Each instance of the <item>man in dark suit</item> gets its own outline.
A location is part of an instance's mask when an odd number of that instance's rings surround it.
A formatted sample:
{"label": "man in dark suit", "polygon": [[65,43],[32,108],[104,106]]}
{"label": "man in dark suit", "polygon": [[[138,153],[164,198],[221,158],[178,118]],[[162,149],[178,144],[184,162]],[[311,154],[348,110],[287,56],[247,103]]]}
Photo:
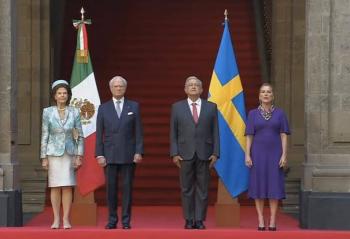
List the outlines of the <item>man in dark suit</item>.
{"label": "man in dark suit", "polygon": [[107,229],[116,229],[118,220],[117,209],[117,202],[118,194],[117,190],[118,184],[118,175],[121,174],[122,180],[122,218],[122,229],[130,229],[132,194],[132,190],[135,167],[137,163],[141,162],[143,151],[143,136],[140,112],[138,103],[134,101],[128,100],[124,97],[127,85],[127,81],[119,75],[110,80],[109,84],[111,92],[113,96],[111,100],[101,105],[98,110],[96,129],[96,145],[95,154],[99,164],[105,168],[107,195],[107,200],[109,212],[108,223],[105,227]]}
{"label": "man in dark suit", "polygon": [[182,204],[185,221],[184,229],[205,229],[203,222],[206,217],[208,202],[208,191],[210,175],[210,169],[219,157],[219,137],[218,126],[217,105],[200,98],[202,91],[202,83],[197,77],[191,76],[186,79],[185,86],[185,92],[189,98],[173,104],[172,108],[170,128],[170,138],[171,144],[170,155],[175,163],[180,169],[180,182],[182,197]]}

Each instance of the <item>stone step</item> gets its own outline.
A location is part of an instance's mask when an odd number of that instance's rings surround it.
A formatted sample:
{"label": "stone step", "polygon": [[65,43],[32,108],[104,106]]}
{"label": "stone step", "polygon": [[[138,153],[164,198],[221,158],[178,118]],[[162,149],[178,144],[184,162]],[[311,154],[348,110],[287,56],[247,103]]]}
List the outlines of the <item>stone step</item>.
{"label": "stone step", "polygon": [[299,202],[300,182],[301,184],[300,179],[296,178],[286,178],[285,185],[286,194],[286,198],[287,199],[283,200],[283,207],[282,207],[284,212],[295,215],[298,215],[299,211]]}
{"label": "stone step", "polygon": [[26,177],[22,179],[21,184],[22,194],[22,198],[23,212],[26,213],[30,213],[41,212],[43,209],[45,204],[46,196],[47,183],[46,174],[40,174],[35,177],[31,178]]}

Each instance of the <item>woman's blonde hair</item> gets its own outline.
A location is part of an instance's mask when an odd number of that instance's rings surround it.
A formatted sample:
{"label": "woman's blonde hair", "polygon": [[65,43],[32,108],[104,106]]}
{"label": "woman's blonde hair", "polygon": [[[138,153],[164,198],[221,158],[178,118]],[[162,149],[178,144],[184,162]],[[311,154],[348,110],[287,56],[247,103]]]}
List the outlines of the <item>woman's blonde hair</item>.
{"label": "woman's blonde hair", "polygon": [[260,86],[259,91],[260,93],[261,88],[265,86],[267,86],[271,88],[272,92],[274,92],[274,86],[273,88],[272,84],[268,83],[264,83]]}

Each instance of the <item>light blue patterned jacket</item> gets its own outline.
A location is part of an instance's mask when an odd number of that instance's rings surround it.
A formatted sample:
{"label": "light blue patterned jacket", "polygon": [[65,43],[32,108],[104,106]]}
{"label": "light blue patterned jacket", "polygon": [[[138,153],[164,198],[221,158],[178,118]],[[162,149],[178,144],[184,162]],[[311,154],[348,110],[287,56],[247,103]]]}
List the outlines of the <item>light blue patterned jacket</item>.
{"label": "light blue patterned jacket", "polygon": [[[65,112],[65,117],[63,121],[60,119],[56,105],[43,109],[42,124],[41,151],[41,158],[45,158],[48,156],[62,156],[65,151],[70,155],[83,155],[84,149],[84,141],[79,111],[78,109],[73,107],[67,106],[67,110]],[[73,138],[72,128],[77,128],[80,136],[77,143]]]}

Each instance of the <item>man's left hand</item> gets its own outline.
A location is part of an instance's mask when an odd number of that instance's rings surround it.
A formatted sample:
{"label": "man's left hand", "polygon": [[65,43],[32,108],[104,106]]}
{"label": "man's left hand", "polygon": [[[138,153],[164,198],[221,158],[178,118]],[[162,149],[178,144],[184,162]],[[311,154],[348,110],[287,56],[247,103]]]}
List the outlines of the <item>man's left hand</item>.
{"label": "man's left hand", "polygon": [[214,165],[218,158],[216,157],[218,156],[212,155],[209,157],[210,162],[209,167],[210,169],[213,168]]}
{"label": "man's left hand", "polygon": [[136,154],[135,153],[133,162],[136,163],[140,163],[142,160],[142,155],[140,154]]}

